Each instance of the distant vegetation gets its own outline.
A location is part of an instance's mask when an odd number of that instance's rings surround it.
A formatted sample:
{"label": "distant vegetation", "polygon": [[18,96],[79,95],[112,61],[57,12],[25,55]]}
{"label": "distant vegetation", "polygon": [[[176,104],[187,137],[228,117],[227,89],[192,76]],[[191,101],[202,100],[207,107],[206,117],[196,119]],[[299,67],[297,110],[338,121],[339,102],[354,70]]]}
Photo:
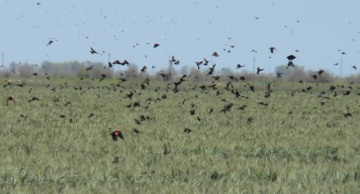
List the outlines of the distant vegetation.
{"label": "distant vegetation", "polygon": [[[96,79],[100,78],[102,73],[106,75],[106,79],[123,77],[124,78],[136,77],[141,78],[147,77],[158,80],[166,80],[168,81],[184,75],[190,76],[190,80],[197,82],[212,81],[214,76],[222,76],[221,80],[227,81],[228,76],[233,76],[235,81],[242,77],[246,79],[241,81],[263,81],[296,82],[303,81],[309,83],[360,83],[360,73],[346,78],[340,78],[327,71],[323,72],[320,77],[317,71],[306,71],[303,66],[288,67],[287,65],[280,65],[274,68],[275,71],[267,69],[264,73],[260,72],[260,76],[245,70],[233,68],[221,68],[215,67],[213,72],[209,75],[210,68],[212,67],[210,64],[206,66],[202,65],[201,68],[197,68],[195,64],[191,67],[183,65],[176,65],[170,62],[168,67],[164,69],[156,69],[148,66],[144,71],[139,71],[144,67],[139,67],[135,64],[127,64],[114,68],[115,64],[111,63],[111,65],[100,62],[92,62],[88,61],[84,62],[75,61],[56,63],[48,61],[44,61],[41,65],[37,65],[25,63],[18,64],[14,62],[10,63],[9,67],[2,67],[0,70],[0,77],[6,79],[15,78],[22,79],[47,78],[92,78]],[[164,77],[160,76],[161,72],[170,75],[164,79]],[[316,79],[313,77],[316,75]]]}

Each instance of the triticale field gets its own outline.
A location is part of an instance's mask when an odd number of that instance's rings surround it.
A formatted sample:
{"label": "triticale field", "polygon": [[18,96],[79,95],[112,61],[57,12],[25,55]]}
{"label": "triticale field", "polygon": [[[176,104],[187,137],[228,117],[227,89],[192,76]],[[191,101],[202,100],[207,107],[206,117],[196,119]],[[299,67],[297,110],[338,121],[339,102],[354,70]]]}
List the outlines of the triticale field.
{"label": "triticale field", "polygon": [[[0,193],[358,193],[360,189],[360,117],[359,96],[360,90],[356,84],[349,85],[321,84],[238,82],[229,84],[219,81],[215,87],[210,83],[193,83],[186,81],[175,90],[173,82],[151,81],[147,83],[126,82],[116,85],[117,80],[106,80],[102,82],[88,80],[66,81],[48,83],[30,83],[23,86],[12,84],[0,88],[2,100],[0,110]],[[124,139],[113,140],[110,133],[120,130]]]}

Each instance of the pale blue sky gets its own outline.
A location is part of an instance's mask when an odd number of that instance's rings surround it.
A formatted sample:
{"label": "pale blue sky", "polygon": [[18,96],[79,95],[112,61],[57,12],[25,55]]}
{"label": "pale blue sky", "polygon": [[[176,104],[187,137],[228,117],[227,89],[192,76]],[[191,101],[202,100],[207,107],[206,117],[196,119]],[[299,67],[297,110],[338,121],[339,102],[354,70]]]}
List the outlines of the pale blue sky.
{"label": "pale blue sky", "polygon": [[[57,62],[76,60],[81,61],[85,60],[107,62],[109,53],[112,61],[117,60],[127,60],[140,66],[156,66],[157,70],[164,69],[168,66],[169,57],[173,55],[180,61],[179,69],[185,65],[196,67],[195,62],[205,58],[217,64],[217,71],[223,67],[230,67],[235,69],[238,63],[246,65],[245,69],[252,71],[253,57],[256,57],[256,65],[265,68],[264,72],[273,73],[276,66],[287,63],[287,55],[294,54],[297,58],[293,62],[308,69],[318,70],[322,68],[339,76],[339,67],[332,65],[343,59],[343,76],[360,72],[360,1],[331,1],[319,0],[291,1],[267,0],[230,1],[200,0],[196,1],[152,0],[105,0],[101,1],[69,0],[58,1],[52,0],[0,0],[0,51],[5,53],[5,64],[12,62],[25,62],[39,64],[45,60]],[[90,55],[90,46],[99,52],[105,51],[103,55]],[[270,54],[269,47],[274,46],[277,50],[274,54]],[[50,45],[46,45],[51,38],[58,40]],[[211,56],[216,50],[220,56],[216,58]],[[160,43],[159,47],[153,49],[153,43]],[[353,65],[358,66],[359,70],[352,70]],[[257,54],[249,51],[255,49]],[[344,50],[345,55],[341,54]]]}

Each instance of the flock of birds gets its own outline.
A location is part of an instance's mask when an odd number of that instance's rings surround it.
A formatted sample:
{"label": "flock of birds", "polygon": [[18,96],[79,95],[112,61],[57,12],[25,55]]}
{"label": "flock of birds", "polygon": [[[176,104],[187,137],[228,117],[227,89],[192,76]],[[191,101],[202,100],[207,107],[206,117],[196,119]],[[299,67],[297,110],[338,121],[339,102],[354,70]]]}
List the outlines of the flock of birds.
{"label": "flock of birds", "polygon": [[[198,86],[203,92],[208,88],[217,89],[217,83],[214,81],[219,81],[221,76],[212,74],[215,72],[216,64],[208,65],[212,61],[205,58],[202,60],[194,62],[198,69],[208,66],[210,68],[205,76],[211,76],[214,80],[211,85],[204,85]],[[242,97],[240,91],[235,89],[231,81],[243,81],[247,79],[243,76],[237,78],[231,75],[227,77],[229,80],[224,88],[234,94],[236,98]],[[184,75],[178,80],[167,84],[170,85],[174,85],[173,92],[179,92],[179,86],[188,79],[192,75]],[[108,63],[104,68],[110,69],[117,65],[128,66],[131,64],[126,60],[120,61],[121,60],[116,60]],[[287,68],[292,68],[296,66],[293,61],[297,58],[293,54],[287,55]],[[124,136],[120,130],[111,132],[112,139],[116,142],[119,138],[124,140]],[[270,98],[272,91],[271,84],[268,84],[265,93],[264,98]],[[234,105],[233,103],[227,103],[220,112],[227,113]],[[150,83],[150,79],[148,76],[140,85],[143,91]],[[171,73],[160,72],[159,75],[166,81],[170,80]],[[321,69],[316,72],[318,73],[311,76],[316,80],[326,71]],[[179,65],[180,61],[174,56],[172,56],[169,62],[174,65]],[[141,115],[140,119],[135,119],[136,124],[141,124],[145,120],[150,118]],[[9,106],[9,102],[13,102],[14,105],[16,105],[15,99],[11,96],[6,99],[7,106]],[[127,108],[140,106],[140,102],[133,102],[126,106]],[[98,54],[100,53],[90,46],[90,55]],[[258,77],[265,68],[257,67],[256,73]],[[108,76],[105,74],[100,74],[99,82],[103,81]],[[255,85],[247,84],[251,92],[255,92]],[[131,100],[135,92],[132,91],[125,96]],[[269,50],[271,54],[278,50],[274,47],[270,47]],[[48,46],[54,43],[57,39],[52,39],[46,44]],[[193,130],[189,128],[185,128],[183,133],[189,133]],[[194,103],[190,112],[191,115],[195,115]],[[237,64],[235,69],[239,69],[246,66],[245,65]],[[38,101],[40,98],[34,97],[27,102]],[[218,52],[213,52],[211,56],[214,57],[219,57]],[[140,68],[140,72],[146,72],[147,66]],[[94,70],[92,65],[86,68],[86,71]],[[17,84],[15,86],[23,87],[26,83],[24,81],[23,83]],[[269,103],[259,102],[259,105],[268,106]],[[238,108],[240,110],[244,110],[248,106],[244,105]],[[120,87],[122,83],[111,84],[115,87]],[[343,115],[346,117],[352,116],[349,111]],[[161,45],[157,43],[153,44],[153,48],[157,48]],[[9,82],[3,87],[7,87],[13,85],[13,83]],[[254,118],[249,116],[248,121],[250,124]],[[281,77],[283,73],[281,72],[277,72],[277,77]],[[128,81],[124,78],[118,78],[122,82]],[[337,88],[331,85],[330,90],[333,91]],[[309,87],[302,91],[309,91],[313,88]],[[165,93],[162,97],[162,99],[166,99],[167,97]],[[349,90],[343,95],[350,95]],[[81,86],[74,89],[82,90]],[[210,114],[215,110],[211,109],[208,114]],[[60,115],[60,118],[65,118],[65,115]],[[46,73],[47,79],[51,78]],[[69,101],[64,106],[71,104]],[[164,152],[164,153],[168,152],[167,147]],[[32,75],[37,76],[37,72]],[[55,86],[52,91],[56,91]],[[134,132],[139,132],[136,128]],[[216,95],[220,94],[219,90]],[[197,117],[200,122],[201,118]],[[89,117],[94,116],[94,114],[89,116]],[[334,96],[338,95],[336,92]],[[157,101],[162,100],[158,98]],[[250,52],[256,52],[255,50]],[[356,69],[355,65],[353,69]]]}
{"label": "flock of birds", "polygon": [[[219,81],[222,76],[218,75],[214,75],[217,64],[210,64],[212,60],[202,57],[204,59],[193,62],[198,70],[205,68],[209,69],[205,75],[213,78],[211,85],[205,85],[195,86],[194,89],[197,87],[204,91],[208,88],[216,90],[219,85],[215,81]],[[243,81],[247,78],[243,76],[237,77],[230,75],[227,78],[225,90],[230,92],[236,98],[248,98],[242,95],[240,91],[233,86],[232,81]],[[176,93],[180,91],[179,86],[186,82],[191,75],[182,75],[179,80],[168,83],[168,86],[173,86],[172,91]],[[121,60],[117,59],[112,62],[108,61],[106,66],[104,68],[110,69],[115,67],[116,65],[125,66],[130,66],[130,62],[127,60]],[[110,133],[110,135],[114,141],[125,140],[123,133],[119,129]],[[294,60],[297,58],[295,55],[291,54],[286,57],[287,61],[287,68],[294,68],[295,66]],[[226,113],[232,109],[236,104],[229,102],[219,111],[223,113]],[[148,105],[144,108],[147,109],[152,101],[156,102],[167,99],[167,95],[163,94],[161,98],[153,99],[147,99]],[[269,98],[273,92],[270,84],[268,84],[265,89],[264,97]],[[150,84],[150,79],[145,77],[145,80],[140,84],[141,90],[145,90]],[[316,73],[311,76],[316,81],[326,71],[320,68]],[[171,76],[171,72],[160,72],[159,74],[165,81],[169,81]],[[150,119],[148,116],[141,115],[139,119],[135,119],[135,123],[139,125],[144,121]],[[100,52],[95,48],[91,47],[89,51],[91,55],[105,54],[105,51]],[[171,56],[170,63],[174,65],[180,65],[180,60],[175,56]],[[7,107],[12,103],[16,106],[15,97],[9,96],[6,100]],[[112,84],[114,91],[117,87],[121,87],[123,82],[129,81],[124,78],[118,78],[121,82],[116,84]],[[339,87],[345,88],[344,86],[330,86],[330,90],[335,98],[339,94],[334,90]],[[14,84],[9,82],[3,87],[14,86],[23,87],[26,83]],[[133,102],[126,106],[128,108],[141,106],[141,102]],[[264,67],[256,67],[256,75],[260,76],[265,69]],[[195,105],[191,103],[190,115],[196,115]],[[52,45],[58,40],[52,37],[46,44],[46,46]],[[244,86],[248,87],[251,92],[255,92],[255,86],[248,83]],[[233,67],[237,69],[245,68],[245,64],[237,64]],[[270,54],[274,54],[277,50],[273,45],[269,49]],[[99,82],[103,81],[108,75],[104,73],[100,75]],[[135,93],[133,90],[124,97],[131,99]],[[346,107],[348,112],[344,113],[344,117],[351,117],[350,108]],[[242,105],[236,109],[245,111],[248,105]],[[213,52],[210,57],[219,57],[221,53],[217,52]],[[148,66],[143,66],[139,71],[143,73],[148,70]],[[160,43],[154,43],[151,45],[153,49],[160,47]],[[191,133],[192,129],[186,127],[182,133]],[[313,88],[310,86],[303,89],[302,92],[308,92]],[[29,102],[38,101],[41,99],[34,97],[27,101]],[[263,102],[259,102],[258,105],[263,106],[268,106],[270,103]],[[250,123],[254,121],[254,117],[248,117],[246,122]],[[284,72],[276,72],[276,77],[282,77]],[[168,147],[164,147],[164,154],[168,154],[170,151]],[[91,71],[95,68],[92,66],[86,67],[86,71]],[[343,95],[349,95],[352,90],[343,91]],[[215,109],[210,109],[207,114],[212,114]],[[77,90],[83,90],[81,86],[73,88]],[[51,79],[49,74],[45,73],[47,79]],[[139,133],[138,129],[134,129],[133,133]],[[118,162],[119,158],[115,157],[114,163]],[[221,95],[221,93],[218,89],[216,96]],[[201,118],[197,115],[196,119],[201,122]],[[56,87],[53,87],[51,91],[56,92]],[[94,113],[90,113],[89,118],[94,116]],[[329,98],[323,96],[323,92],[319,95],[324,98]],[[65,118],[65,115],[60,115],[59,118]],[[256,49],[249,52],[257,53]],[[355,65],[351,68],[358,70]],[[345,55],[346,53],[342,50],[341,54]],[[71,102],[67,102],[65,106],[71,104]],[[230,48],[234,48],[235,46],[231,44]],[[153,66],[150,68],[154,69],[157,67]],[[37,76],[38,72],[32,75]],[[335,63],[334,65],[339,65],[339,63]],[[41,5],[41,3],[37,3],[37,5]],[[155,91],[159,90],[157,87]],[[259,19],[257,16],[255,19]],[[297,49],[295,52],[299,52]],[[21,115],[23,117],[27,116]]]}

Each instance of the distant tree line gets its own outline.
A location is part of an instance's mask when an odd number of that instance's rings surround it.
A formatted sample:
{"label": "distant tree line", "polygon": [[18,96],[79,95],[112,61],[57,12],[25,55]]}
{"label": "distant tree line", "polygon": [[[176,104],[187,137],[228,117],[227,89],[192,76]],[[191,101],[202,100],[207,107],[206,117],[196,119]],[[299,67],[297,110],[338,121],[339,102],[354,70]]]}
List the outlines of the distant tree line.
{"label": "distant tree line", "polygon": [[[63,62],[55,62],[45,61],[40,65],[11,62],[8,67],[2,67],[0,70],[0,77],[6,79],[12,78],[29,79],[36,77],[50,78],[92,78],[97,79],[105,74],[107,79],[115,78],[136,79],[150,78],[155,80],[172,81],[186,75],[187,80],[195,82],[209,82],[213,81],[217,78],[224,81],[266,81],[297,82],[302,81],[310,83],[321,83],[346,81],[349,82],[360,83],[360,74],[341,79],[326,71],[320,72],[308,70],[307,72],[303,66],[298,66],[290,67],[287,65],[280,65],[275,68],[275,73],[261,72],[258,75],[248,71],[239,69],[224,68],[220,69],[210,65],[199,68],[195,66],[191,67],[169,63],[168,67],[160,70],[153,67],[139,67],[135,64],[127,64],[114,69],[114,65],[105,64],[101,62],[93,62],[89,61],[81,62],[77,61]],[[214,68],[212,71],[210,68]]]}

